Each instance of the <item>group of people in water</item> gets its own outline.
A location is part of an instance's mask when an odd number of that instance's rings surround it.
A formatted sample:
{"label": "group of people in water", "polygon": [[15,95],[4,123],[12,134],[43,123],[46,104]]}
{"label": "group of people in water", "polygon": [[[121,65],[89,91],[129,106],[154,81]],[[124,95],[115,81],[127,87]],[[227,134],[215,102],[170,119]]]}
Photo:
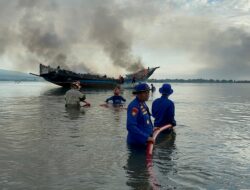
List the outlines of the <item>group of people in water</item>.
{"label": "group of people in water", "polygon": [[173,92],[170,84],[163,84],[159,91],[163,95],[160,97],[153,101],[152,108],[152,115],[154,118],[154,124],[151,119],[151,114],[147,105],[146,106],[146,102],[149,98],[150,87],[146,83],[142,83],[135,86],[133,93],[136,97],[128,106],[127,113],[127,127],[128,133],[127,140],[128,144],[133,145],[138,145],[142,146],[147,144],[148,141],[154,143],[154,139],[152,137],[153,132],[158,128],[167,125],[171,125],[170,131],[176,126],[175,115],[175,109],[173,101],[170,100],[169,97]]}
{"label": "group of people in water", "polygon": [[[149,142],[154,143],[154,139],[152,137],[153,132],[157,129],[166,125],[171,125],[167,132],[172,131],[174,126],[176,126],[175,115],[175,109],[174,102],[168,98],[174,92],[170,84],[165,83],[159,90],[162,96],[153,101],[152,106],[152,115],[146,103],[149,98],[150,91],[155,91],[155,87],[151,84],[151,89],[147,83],[140,83],[134,87],[133,93],[136,97],[129,104],[127,110],[127,129],[128,133],[127,138],[127,143],[130,145],[141,146],[145,146]],[[86,101],[86,97],[80,90],[81,87],[80,82],[75,82],[71,84],[71,89],[65,93],[65,97],[66,107],[85,106],[90,106],[90,103]],[[120,95],[120,87],[116,87],[114,90],[114,95],[106,99],[106,103],[109,103],[111,101],[114,106],[119,106],[126,102],[126,99]],[[151,115],[154,119],[154,124],[151,119]],[[83,103],[85,105],[80,105]]]}

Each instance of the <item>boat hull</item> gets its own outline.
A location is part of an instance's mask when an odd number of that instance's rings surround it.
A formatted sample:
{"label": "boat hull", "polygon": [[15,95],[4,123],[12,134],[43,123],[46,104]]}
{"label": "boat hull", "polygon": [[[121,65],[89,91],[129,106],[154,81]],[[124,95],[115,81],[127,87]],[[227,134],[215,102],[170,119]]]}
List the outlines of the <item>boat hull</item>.
{"label": "boat hull", "polygon": [[36,75],[42,77],[47,81],[60,86],[68,88],[72,82],[79,81],[82,87],[87,88],[113,88],[118,85],[122,85],[125,88],[132,88],[139,82],[143,82],[147,80],[153,73],[158,67],[152,68],[144,69],[133,74],[127,75],[124,79],[124,80],[112,78],[105,75],[104,76],[93,74],[86,74],[76,73],[68,70],[60,69],[60,67],[55,68],[41,64],[40,65],[40,75]]}
{"label": "boat hull", "polygon": [[[115,81],[105,80],[95,80],[81,79],[77,79],[80,83],[82,87],[89,88],[113,88],[119,84]],[[76,80],[72,80],[67,78],[63,79],[62,78],[58,79],[59,78],[54,79],[49,76],[42,76],[45,80],[52,83],[62,87],[69,88],[72,82],[76,81]]]}

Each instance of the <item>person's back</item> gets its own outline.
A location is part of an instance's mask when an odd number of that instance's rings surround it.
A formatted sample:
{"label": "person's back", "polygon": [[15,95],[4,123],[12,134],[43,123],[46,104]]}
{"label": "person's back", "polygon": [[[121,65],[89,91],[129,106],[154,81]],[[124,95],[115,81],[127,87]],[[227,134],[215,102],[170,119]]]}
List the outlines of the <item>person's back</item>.
{"label": "person's back", "polygon": [[152,115],[155,119],[154,122],[154,126],[157,127],[161,127],[168,124],[172,124],[174,126],[176,125],[175,118],[174,120],[175,112],[175,108],[174,103],[165,96],[162,96],[154,101],[152,105]]}
{"label": "person's back", "polygon": [[175,118],[175,107],[173,101],[169,100],[168,98],[173,92],[170,85],[168,84],[164,84],[159,90],[162,95],[162,96],[154,101],[152,105],[152,115],[155,119],[154,122],[154,126],[157,127],[161,127],[165,125],[170,124],[173,126],[177,125],[176,124]]}
{"label": "person's back", "polygon": [[66,106],[80,106],[80,101],[86,100],[85,99],[85,95],[78,90],[76,89],[70,89],[70,90],[66,92],[65,97],[65,102]]}
{"label": "person's back", "polygon": [[79,81],[78,81],[71,83],[71,89],[66,92],[65,97],[65,106],[68,107],[77,107],[75,106],[79,107],[80,106],[80,102],[85,102],[86,104],[86,105],[90,106],[90,104],[84,100],[86,99],[86,98],[84,94],[80,92],[80,90],[81,86]]}

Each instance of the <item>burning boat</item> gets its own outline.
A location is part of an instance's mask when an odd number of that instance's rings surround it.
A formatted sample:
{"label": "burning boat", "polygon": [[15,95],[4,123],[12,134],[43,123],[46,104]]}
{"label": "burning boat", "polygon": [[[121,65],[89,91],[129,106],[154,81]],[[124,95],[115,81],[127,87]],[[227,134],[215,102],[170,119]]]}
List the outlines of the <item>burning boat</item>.
{"label": "burning boat", "polygon": [[40,65],[40,71],[39,75],[38,75],[31,73],[30,74],[38,76],[44,78],[45,80],[60,86],[65,87],[69,87],[72,82],[79,81],[83,87],[102,88],[112,88],[118,85],[123,85],[126,87],[130,87],[134,86],[135,83],[146,81],[154,72],[158,67],[143,69],[131,74],[129,74],[124,77],[121,76],[117,79],[110,77],[105,76],[107,75],[101,75],[86,73],[87,74],[78,73],[68,70],[62,69],[58,66],[59,67],[55,68],[41,64]]}

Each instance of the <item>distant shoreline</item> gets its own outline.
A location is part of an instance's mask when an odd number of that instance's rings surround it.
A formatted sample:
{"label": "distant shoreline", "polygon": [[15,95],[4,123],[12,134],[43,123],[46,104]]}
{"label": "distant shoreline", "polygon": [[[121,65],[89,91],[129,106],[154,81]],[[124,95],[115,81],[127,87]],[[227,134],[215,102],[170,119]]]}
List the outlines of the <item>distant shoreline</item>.
{"label": "distant shoreline", "polygon": [[210,79],[150,79],[146,82],[153,83],[250,83],[250,80],[226,80],[222,79],[224,80]]}

